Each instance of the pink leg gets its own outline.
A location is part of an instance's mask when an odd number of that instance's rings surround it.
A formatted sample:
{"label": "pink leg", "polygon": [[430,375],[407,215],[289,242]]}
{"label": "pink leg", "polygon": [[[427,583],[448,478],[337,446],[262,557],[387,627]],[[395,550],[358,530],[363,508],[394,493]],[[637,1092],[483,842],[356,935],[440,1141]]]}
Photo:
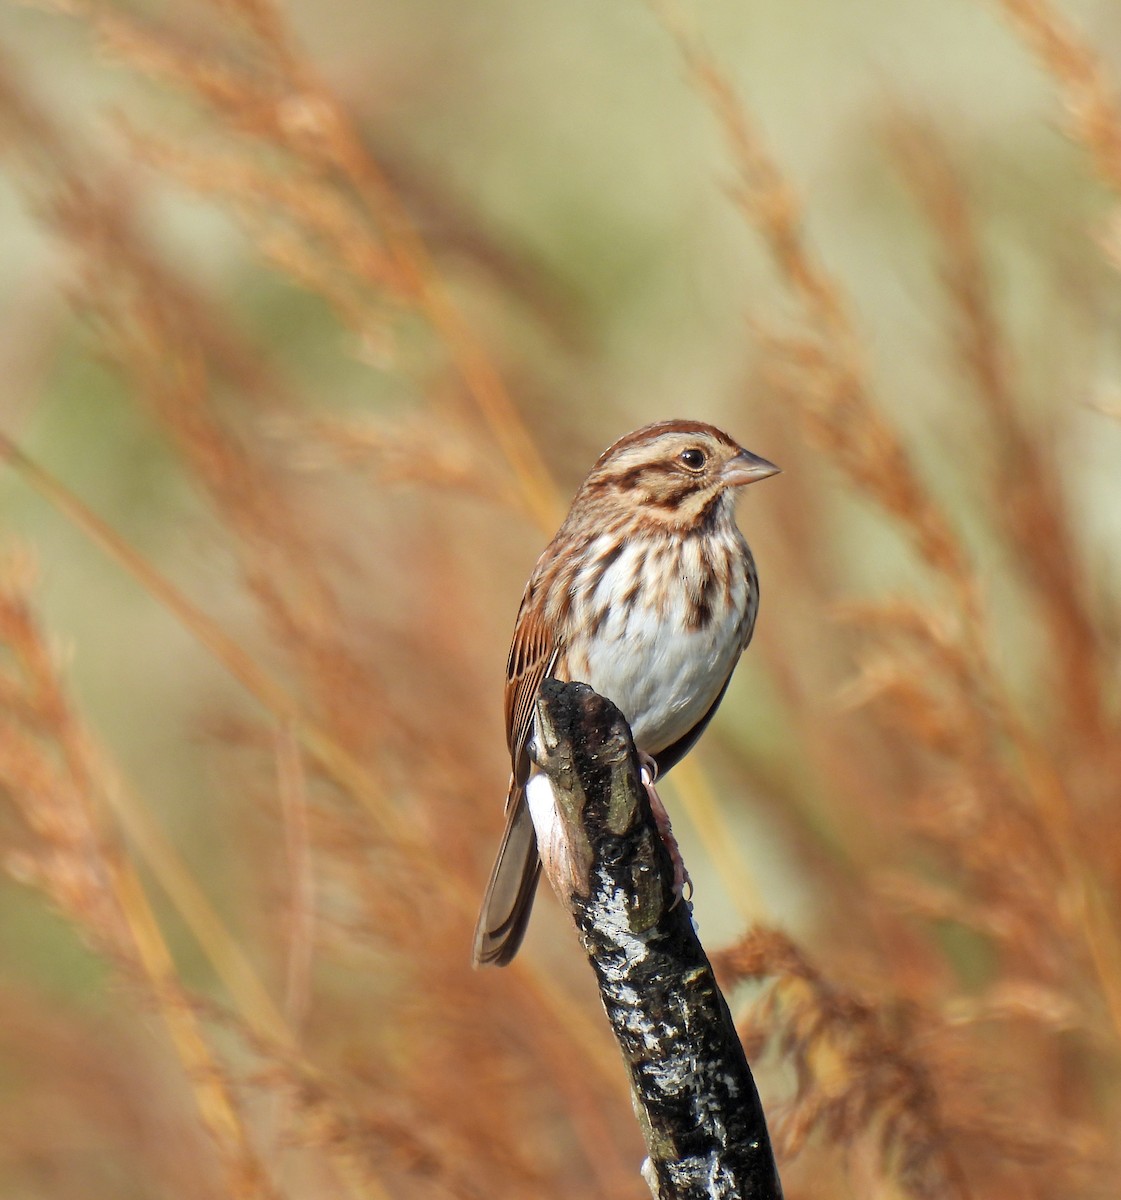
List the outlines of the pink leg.
{"label": "pink leg", "polygon": [[669,815],[654,785],[657,777],[657,764],[653,758],[639,751],[639,757],[642,781],[646,789],[652,812],[658,832],[672,860],[674,871],[673,889],[676,897],[675,904],[683,898],[686,885],[690,891],[687,899],[692,896],[693,886],[683,861],[678,844],[673,834]]}

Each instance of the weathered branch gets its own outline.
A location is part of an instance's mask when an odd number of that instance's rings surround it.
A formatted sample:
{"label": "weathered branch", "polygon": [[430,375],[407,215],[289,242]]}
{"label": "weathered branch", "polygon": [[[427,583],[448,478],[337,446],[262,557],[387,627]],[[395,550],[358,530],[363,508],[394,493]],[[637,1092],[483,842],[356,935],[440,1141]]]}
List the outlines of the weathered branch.
{"label": "weathered branch", "polygon": [[672,860],[656,829],[629,728],[617,708],[586,685],[546,681],[537,704],[534,756],[539,768],[527,787],[546,875],[573,917],[599,982],[604,1006],[629,1070],[633,1103],[649,1150],[643,1173],[656,1200],[781,1200],[782,1193],[761,1103],[731,1016],[692,924],[689,904],[674,896]]}

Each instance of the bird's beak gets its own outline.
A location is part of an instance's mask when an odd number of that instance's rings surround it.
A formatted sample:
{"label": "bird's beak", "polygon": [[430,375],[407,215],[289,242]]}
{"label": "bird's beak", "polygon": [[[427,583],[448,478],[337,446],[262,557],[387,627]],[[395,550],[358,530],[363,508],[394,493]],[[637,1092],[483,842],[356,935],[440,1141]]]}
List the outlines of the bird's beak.
{"label": "bird's beak", "polygon": [[743,486],[766,478],[775,474],[780,473],[781,469],[769,461],[746,450],[742,450],[726,463],[722,471],[722,482],[729,486]]}

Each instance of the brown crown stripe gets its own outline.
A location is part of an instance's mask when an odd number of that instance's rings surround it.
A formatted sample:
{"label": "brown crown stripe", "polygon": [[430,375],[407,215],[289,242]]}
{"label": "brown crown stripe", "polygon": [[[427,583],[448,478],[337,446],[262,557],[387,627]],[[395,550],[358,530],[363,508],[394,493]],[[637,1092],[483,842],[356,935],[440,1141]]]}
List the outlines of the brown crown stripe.
{"label": "brown crown stripe", "polygon": [[740,449],[738,444],[725,433],[714,426],[703,422],[688,420],[676,419],[656,423],[636,430],[617,441],[605,450],[593,467],[593,472],[614,455],[636,444],[649,443],[654,439],[662,436],[674,434],[695,434],[707,436],[730,448]]}

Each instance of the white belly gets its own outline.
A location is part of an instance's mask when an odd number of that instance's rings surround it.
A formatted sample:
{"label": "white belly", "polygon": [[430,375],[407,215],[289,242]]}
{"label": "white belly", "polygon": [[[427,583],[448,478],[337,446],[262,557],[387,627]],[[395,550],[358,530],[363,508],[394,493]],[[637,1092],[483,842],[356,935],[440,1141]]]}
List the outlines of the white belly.
{"label": "white belly", "polygon": [[744,613],[755,601],[748,588],[745,571],[735,571],[730,604],[713,606],[712,618],[701,629],[688,629],[689,598],[685,582],[673,589],[661,611],[641,598],[627,605],[622,598],[634,577],[627,550],[604,576],[594,594],[580,597],[576,605],[585,609],[587,621],[607,611],[586,653],[576,655],[570,648],[565,665],[569,678],[587,683],[618,706],[631,725],[636,745],[647,754],[656,754],[688,733],[706,714],[723,687],[743,649]]}

